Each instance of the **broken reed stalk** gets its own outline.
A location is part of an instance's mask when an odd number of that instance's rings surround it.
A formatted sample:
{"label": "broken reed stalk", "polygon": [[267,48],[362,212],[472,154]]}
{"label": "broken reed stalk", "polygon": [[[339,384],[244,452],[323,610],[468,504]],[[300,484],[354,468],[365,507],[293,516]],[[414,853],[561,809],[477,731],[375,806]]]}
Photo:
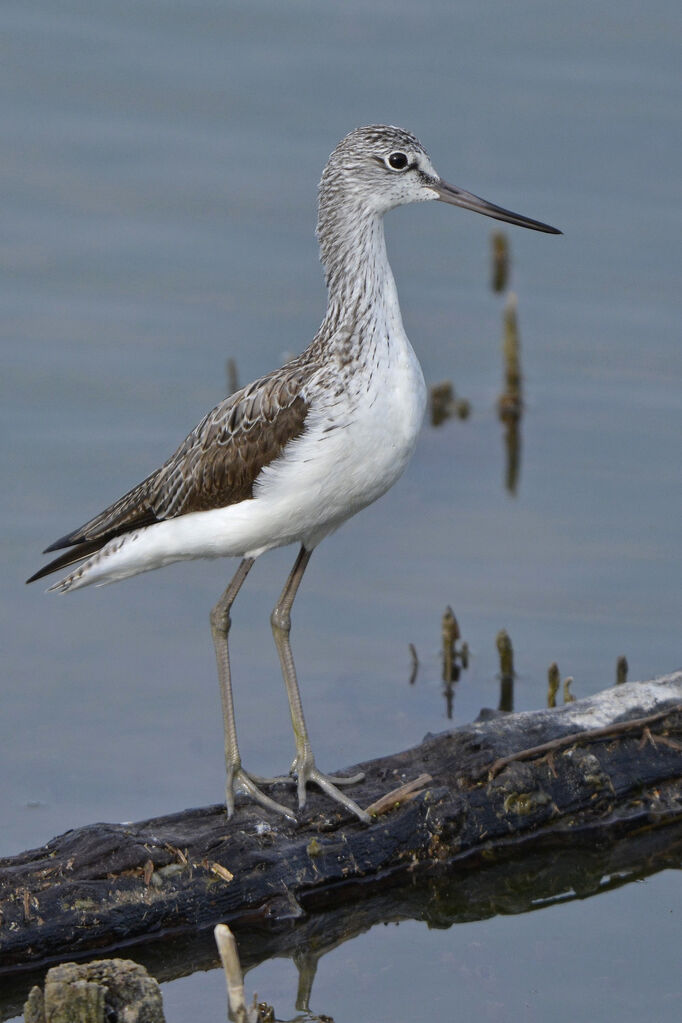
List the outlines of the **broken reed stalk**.
{"label": "broken reed stalk", "polygon": [[456,618],[450,606],[447,606],[442,618],[442,639],[443,661],[443,681],[450,682],[455,680],[455,645],[460,636],[460,629]]}
{"label": "broken reed stalk", "polygon": [[625,656],[622,655],[618,657],[616,667],[616,684],[623,684],[627,682],[628,662]]}
{"label": "broken reed stalk", "polygon": [[235,939],[230,929],[227,925],[220,923],[214,929],[215,940],[223,967],[226,983],[230,1016],[237,1023],[257,1023],[258,1015],[257,1010],[246,1005],[243,976]]}
{"label": "broken reed stalk", "polygon": [[496,645],[498,652],[500,664],[500,676],[514,676],[513,651],[511,640],[506,630],[503,629],[498,632],[496,639]]}
{"label": "broken reed stalk", "polygon": [[558,666],[556,662],[552,662],[548,669],[548,687],[547,704],[548,708],[556,708],[556,698],[560,685],[560,675]]}
{"label": "broken reed stalk", "polygon": [[505,390],[509,393],[516,395],[520,401],[521,394],[522,380],[520,362],[520,344],[517,313],[518,300],[516,294],[512,292],[508,297],[504,312],[504,328],[503,351],[505,366]]}
{"label": "broken reed stalk", "polygon": [[510,637],[505,630],[500,630],[497,635],[496,642],[500,664],[500,698],[498,707],[499,711],[509,712],[513,711],[514,693],[514,682],[515,674],[513,662],[513,649]]}

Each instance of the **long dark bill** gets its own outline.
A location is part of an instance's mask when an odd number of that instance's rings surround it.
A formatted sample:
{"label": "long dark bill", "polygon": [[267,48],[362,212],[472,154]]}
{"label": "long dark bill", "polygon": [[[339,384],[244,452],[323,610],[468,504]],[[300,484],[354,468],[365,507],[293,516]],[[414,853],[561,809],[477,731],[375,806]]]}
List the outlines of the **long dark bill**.
{"label": "long dark bill", "polygon": [[441,181],[428,186],[435,191],[440,201],[474,211],[499,220],[530,229],[551,234],[563,234],[560,230],[546,224],[515,213],[491,203],[473,194]]}

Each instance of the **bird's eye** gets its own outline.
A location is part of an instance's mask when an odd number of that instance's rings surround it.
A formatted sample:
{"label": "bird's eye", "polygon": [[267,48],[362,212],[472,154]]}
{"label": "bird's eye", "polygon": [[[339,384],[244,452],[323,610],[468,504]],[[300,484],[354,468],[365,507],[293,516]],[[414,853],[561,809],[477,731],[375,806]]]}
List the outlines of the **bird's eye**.
{"label": "bird's eye", "polygon": [[408,159],[405,153],[401,152],[394,152],[388,156],[388,163],[391,168],[395,170],[402,170],[408,165]]}

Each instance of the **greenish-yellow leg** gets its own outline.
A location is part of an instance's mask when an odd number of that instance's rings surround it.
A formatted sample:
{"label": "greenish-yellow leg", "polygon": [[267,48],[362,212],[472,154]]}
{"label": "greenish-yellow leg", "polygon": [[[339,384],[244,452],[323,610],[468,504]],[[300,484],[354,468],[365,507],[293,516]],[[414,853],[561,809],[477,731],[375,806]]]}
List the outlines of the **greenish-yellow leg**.
{"label": "greenish-yellow leg", "polygon": [[360,806],[340,791],[337,786],[358,783],[363,777],[362,773],[347,778],[331,777],[323,774],[317,769],[308,736],[290,643],[291,610],[299,586],[312,552],[302,546],[277,604],[271,615],[271,624],[287,691],[296,746],[296,755],[290,771],[297,779],[299,808],[304,808],[306,801],[306,784],[313,781],[331,798],[345,807],[366,824],[372,820]]}
{"label": "greenish-yellow leg", "polygon": [[283,815],[291,820],[297,819],[292,811],[268,797],[256,784],[256,778],[249,775],[243,770],[237,739],[228,648],[228,635],[231,623],[230,612],[233,603],[254,562],[253,558],[245,558],[241,562],[232,580],[210,615],[211,628],[216,656],[223,714],[226,770],[226,805],[228,819],[234,813],[234,793],[241,791],[265,808]]}

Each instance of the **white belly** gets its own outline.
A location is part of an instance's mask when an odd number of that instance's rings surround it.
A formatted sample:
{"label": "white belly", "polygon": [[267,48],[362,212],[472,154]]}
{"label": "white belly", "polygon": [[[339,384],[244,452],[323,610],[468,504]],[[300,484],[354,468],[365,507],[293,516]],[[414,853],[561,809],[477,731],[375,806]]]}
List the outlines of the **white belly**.
{"label": "white belly", "polygon": [[287,536],[305,544],[310,548],[357,511],[373,502],[390,488],[402,474],[413,452],[424,415],[426,391],[421,367],[402,329],[399,337],[392,335],[390,344],[373,353],[375,357],[370,365],[359,368],[356,376],[340,396],[330,394],[324,402],[313,403],[307,419],[305,433],[288,447],[284,456],[263,470],[254,489],[255,501],[277,506]]}

